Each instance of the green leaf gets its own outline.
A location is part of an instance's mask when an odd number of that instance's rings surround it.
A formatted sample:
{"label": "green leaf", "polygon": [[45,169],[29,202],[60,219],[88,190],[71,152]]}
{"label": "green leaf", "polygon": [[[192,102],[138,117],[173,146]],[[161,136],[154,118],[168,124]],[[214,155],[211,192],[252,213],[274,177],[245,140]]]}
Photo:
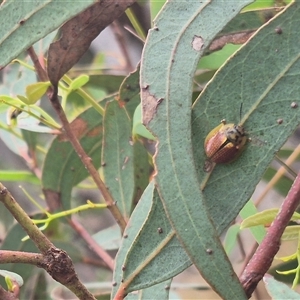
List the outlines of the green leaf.
{"label": "green leaf", "polygon": [[142,123],[142,117],[141,104],[139,104],[134,113],[133,120],[133,122],[132,135],[135,136],[139,135],[148,139],[152,140],[156,140],[155,138],[149,131]]}
{"label": "green leaf", "polygon": [[[155,156],[155,164],[157,174],[155,178],[160,196],[167,214],[179,240],[192,261],[205,279],[222,298],[233,299],[247,299],[239,282],[225,253],[206,208],[207,203],[200,190],[192,151],[191,130],[191,103],[192,87],[192,77],[195,71],[200,56],[215,36],[238,11],[250,1],[228,2],[221,4],[217,0],[207,3],[189,2],[188,6],[182,1],[166,2],[166,4],[156,20],[154,29],[150,31],[146,43],[141,64],[141,76],[143,121],[158,139],[158,144]],[[178,11],[182,12],[181,18],[178,19]],[[216,18],[217,14],[222,14],[223,18]],[[169,21],[176,19],[171,26]]]}
{"label": "green leaf", "polygon": [[[252,200],[249,200],[243,208],[240,213],[241,218],[244,219],[244,220],[240,226],[240,230],[241,229],[245,228],[244,225],[245,220],[253,218],[255,215],[259,215],[259,213],[257,213],[257,209]],[[254,237],[256,241],[260,244],[265,236],[266,234],[266,229],[262,226],[257,226],[260,225],[267,225],[271,224],[275,217],[273,214],[273,218],[271,222],[270,220],[265,223],[254,223],[250,229],[250,230]],[[277,214],[278,210],[274,213]]]}
{"label": "green leaf", "polygon": [[283,234],[282,235],[281,240],[297,240],[299,239],[300,225],[295,225],[293,226],[287,226],[285,229]]}
{"label": "green leaf", "polygon": [[[33,84],[28,85],[26,88],[26,94],[28,101],[26,104],[29,105],[34,104],[45,94],[47,90],[50,86],[51,85],[49,81],[45,82],[37,82]],[[24,100],[24,97],[23,98]]]}
{"label": "green leaf", "polygon": [[[7,233],[7,232],[12,225],[14,224],[15,220],[13,216],[5,209],[0,209],[0,221],[1,225],[5,231],[3,232]],[[2,171],[1,172],[2,174]]]}
{"label": "green leaf", "polygon": [[278,13],[281,11],[276,6],[274,9],[273,5],[269,5],[269,8],[257,8],[253,10],[247,10],[253,4],[251,4],[245,8],[242,13],[239,14],[228,23],[225,27],[218,35],[219,36],[229,35],[234,34],[240,34],[244,32],[250,32],[259,28]]}
{"label": "green leaf", "polygon": [[131,118],[132,118],[134,114],[136,109],[140,103],[140,90],[139,79],[140,71],[139,64],[136,69],[127,76],[125,78],[120,86],[119,91],[118,101],[120,102],[120,106],[121,106],[125,104],[126,109],[130,117]]}
{"label": "green leaf", "polygon": [[271,276],[269,275],[265,275],[263,279],[266,288],[268,292],[272,299],[277,300],[287,299],[292,300],[298,300],[300,299],[300,295],[294,291],[288,286],[287,285],[276,280]]}
{"label": "green leaf", "polygon": [[[243,217],[245,217],[244,221],[241,224],[241,228],[247,228],[253,226],[261,225],[265,225],[267,226],[271,224],[274,220],[276,216],[278,213],[279,209],[275,208],[276,209],[268,209],[258,213],[250,215],[246,218],[244,214]],[[300,214],[296,212],[294,212],[292,217],[291,220],[292,221],[298,222],[300,219]]]}
{"label": "green leaf", "polygon": [[2,24],[0,31],[0,69],[9,63],[13,59],[17,57],[22,51],[26,50],[34,43],[39,40],[58,27],[63,23],[85,9],[96,1],[92,0],[75,1],[72,5],[66,5],[65,1],[57,0],[51,0],[46,2],[43,0],[31,1],[21,0],[12,0],[3,2],[0,8],[0,16]]}
{"label": "green leaf", "polygon": [[245,10],[249,10],[260,9],[270,7],[274,5],[274,4],[273,0],[256,0],[255,2],[248,6],[247,6]]}
{"label": "green leaf", "polygon": [[124,78],[124,76],[110,75],[106,74],[92,75],[92,73],[89,77],[90,79],[88,83],[89,86],[93,86],[97,88],[98,89],[102,89],[106,91],[108,93],[113,93],[118,91],[122,82],[123,82]]}
{"label": "green leaf", "polygon": [[262,225],[269,226],[274,220],[279,211],[276,207],[275,209],[271,209],[265,210],[261,212],[253,214],[242,215],[242,216],[244,219],[242,223],[241,224],[241,229],[248,228],[254,226]]}
{"label": "green leaf", "polygon": [[[236,217],[238,213],[251,196],[256,186],[276,153],[300,123],[298,107],[293,108],[291,104],[299,101],[300,86],[295,83],[298,77],[299,53],[300,42],[296,30],[289,30],[300,26],[300,11],[298,3],[294,3],[257,32],[255,36],[233,56],[229,60],[216,74],[211,82],[206,87],[193,107],[192,134],[194,157],[200,183],[207,201],[207,208],[212,219],[221,231],[225,230]],[[210,174],[205,173],[203,168],[206,157],[203,145],[206,135],[221,122],[219,121],[225,118],[228,122],[241,123],[250,136],[266,142],[262,145],[255,145],[255,143],[247,143],[243,152],[237,160],[229,164],[217,165]],[[242,120],[239,117],[239,109],[243,102]],[[282,28],[282,34],[278,34],[276,28]],[[277,119],[284,119],[282,124],[277,123]]]}
{"label": "green leaf", "polygon": [[139,298],[137,298],[142,300],[142,299],[146,300],[148,299],[152,299],[169,300],[169,296],[170,288],[172,280],[168,280],[166,281],[165,281],[150,287],[141,291],[139,291]]}
{"label": "green leaf", "polygon": [[149,155],[144,145],[141,141],[137,140],[135,140],[133,145],[134,149],[134,167],[135,183],[134,200],[134,204],[135,204],[139,201],[142,194],[148,185],[153,168],[151,164],[150,165],[150,160]]}
{"label": "green leaf", "polygon": [[31,157],[35,157],[36,155],[37,140],[38,138],[37,133],[27,130],[21,130],[22,135],[27,144],[28,148],[29,154]]}
{"label": "green leaf", "polygon": [[240,45],[226,44],[222,49],[222,50],[214,52],[209,55],[202,57],[199,62],[198,68],[205,69],[210,69],[212,70],[220,68],[228,58],[230,56],[235,52],[242,46]]}
{"label": "green leaf", "polygon": [[230,227],[226,233],[226,235],[224,241],[224,247],[227,254],[228,255],[231,253],[234,248],[235,244],[236,246],[238,234],[240,233],[240,226],[237,224],[235,224],[231,226]]}
{"label": "green leaf", "polygon": [[288,283],[292,284],[294,280],[295,277],[294,274],[290,274],[284,275],[277,272],[277,271],[282,272],[289,270],[296,269],[298,266],[298,261],[296,257],[295,259],[284,262],[279,264],[274,267],[273,267],[267,272],[270,274],[277,280]]}
{"label": "green leaf", "polygon": [[12,272],[5,270],[0,270],[0,275],[16,282],[17,282],[18,286],[21,287],[24,283],[23,278],[18,274],[14,272]]}
{"label": "green leaf", "polygon": [[165,4],[166,0],[158,0],[156,1],[151,1],[149,2],[151,15],[151,20],[153,21],[154,19],[157,15],[163,6]]}
{"label": "green leaf", "polygon": [[[0,86],[0,95],[14,95],[23,94],[27,85],[36,81],[36,77],[35,73],[29,70],[18,64],[11,64],[8,69],[7,67],[1,72],[3,77]],[[0,136],[1,140],[5,143],[8,148],[19,156],[23,156],[23,153],[27,153],[28,151],[26,143],[20,138],[18,138],[13,134],[7,130],[0,130]],[[2,105],[0,100],[0,107],[6,108],[3,112],[1,110],[0,117],[0,122],[2,121],[5,125],[10,117],[9,115],[11,111],[10,110],[7,112],[7,105]],[[5,98],[3,99],[9,103],[19,105],[23,105],[23,102],[21,100],[7,96],[0,96]],[[15,127],[14,130],[21,138],[21,131]],[[0,46],[0,52],[2,50]],[[1,26],[0,32],[2,28]]]}
{"label": "green leaf", "polygon": [[17,95],[17,98],[22,101],[22,104],[28,104],[30,102],[29,99],[22,95]]}
{"label": "green leaf", "polygon": [[[122,283],[127,285],[128,292],[139,289],[143,289],[164,281],[176,275],[189,266],[191,262],[179,243],[173,230],[164,212],[162,204],[152,181],[146,189],[131,216],[130,222],[130,226],[127,226],[122,243],[117,255],[114,273],[114,280],[117,284],[113,289],[113,296]],[[126,266],[125,271],[121,272],[122,266]],[[176,264],[172,263],[176,260]]]}
{"label": "green leaf", "polygon": [[[34,252],[39,253],[36,247],[30,239],[24,242],[20,241],[26,234],[23,228],[19,224],[15,224],[9,231],[6,236],[0,248],[2,250],[9,250],[29,252]],[[33,275],[33,271],[36,267],[32,265],[28,264],[18,263],[19,264],[13,263],[8,264],[1,264],[1,268],[6,270],[17,274],[22,277],[25,283],[24,288],[25,288],[28,282],[29,278]],[[20,299],[24,298],[22,294],[23,288],[21,290]],[[3,287],[4,282],[1,278],[0,283]],[[7,209],[2,207],[4,206],[1,203],[1,210],[5,210]]]}
{"label": "green leaf", "polygon": [[86,84],[89,80],[89,76],[84,74],[83,74],[79,76],[73,80],[72,81],[69,88],[73,91],[74,91],[80,88]]}
{"label": "green leaf", "polygon": [[27,171],[23,171],[15,170],[16,171],[11,170],[5,171],[7,170],[1,170],[0,175],[0,181],[9,181],[18,182],[22,181],[31,183],[36,184],[40,184],[40,180],[33,174],[32,173]]}
{"label": "green leaf", "polygon": [[121,235],[120,233],[120,229],[118,225],[114,225],[112,226],[100,231],[92,236],[93,238],[103,249],[108,250],[115,250],[119,249],[120,245]]}
{"label": "green leaf", "polygon": [[140,93],[139,77],[140,73],[140,69],[139,64],[136,69],[127,76],[125,78],[120,86],[119,93],[119,100],[124,102],[128,102]]}
{"label": "green leaf", "polygon": [[[88,173],[71,144],[63,135],[61,135],[54,139],[46,155],[42,172],[42,180],[43,190],[47,198],[48,197],[56,197],[61,202],[64,209],[69,209],[71,206],[70,200],[72,188],[88,176]],[[71,126],[80,142],[87,154],[91,157],[96,168],[100,166],[100,162],[102,142],[102,116],[93,108],[89,108],[75,119],[71,124]],[[108,99],[113,99],[113,96]]]}
{"label": "green leaf", "polygon": [[114,101],[106,103],[105,113],[103,123],[102,161],[102,172],[104,180],[119,208],[126,219],[129,219],[132,208],[134,192],[134,151],[131,139],[131,121],[128,117],[126,110],[119,106],[119,101]]}

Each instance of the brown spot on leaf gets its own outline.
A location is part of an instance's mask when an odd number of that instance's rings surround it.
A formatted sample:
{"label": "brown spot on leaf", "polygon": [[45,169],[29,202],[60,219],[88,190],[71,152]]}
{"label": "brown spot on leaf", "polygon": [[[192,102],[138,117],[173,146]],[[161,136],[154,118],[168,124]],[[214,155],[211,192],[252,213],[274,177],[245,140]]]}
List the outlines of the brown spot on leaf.
{"label": "brown spot on leaf", "polygon": [[142,89],[142,107],[143,121],[144,125],[148,125],[153,118],[156,113],[157,108],[160,103],[162,102],[163,98],[161,98],[157,99],[154,95],[150,94],[149,90],[147,89]]}
{"label": "brown spot on leaf", "polygon": [[254,31],[251,31],[247,32],[242,32],[226,35],[221,37],[214,40],[209,47],[209,50],[212,51],[216,51],[221,49],[226,45],[229,43],[236,44],[243,44],[249,40],[251,36],[256,32]]}
{"label": "brown spot on leaf", "polygon": [[204,41],[202,37],[200,36],[194,35],[192,42],[192,46],[194,50],[199,51],[203,48],[204,44]]}
{"label": "brown spot on leaf", "polygon": [[94,128],[87,133],[87,136],[91,137],[98,136],[102,133],[103,128],[102,126],[98,126]]}
{"label": "brown spot on leaf", "polygon": [[[87,128],[88,125],[86,121],[81,118],[76,118],[71,124],[70,122],[70,126],[73,132],[77,138],[78,139],[80,140],[82,136],[83,136],[86,134]],[[65,134],[61,134],[59,137],[60,142],[67,141],[68,139]]]}

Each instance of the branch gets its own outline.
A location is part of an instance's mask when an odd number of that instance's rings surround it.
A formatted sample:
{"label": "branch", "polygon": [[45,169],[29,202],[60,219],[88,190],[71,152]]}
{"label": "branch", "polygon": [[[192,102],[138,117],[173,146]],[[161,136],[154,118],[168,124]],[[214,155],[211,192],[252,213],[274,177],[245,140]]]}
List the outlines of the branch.
{"label": "branch", "polygon": [[55,247],[41,231],[37,227],[26,213],[15,200],[7,189],[0,182],[0,200],[23,228],[39,250],[43,256],[43,260],[37,253],[37,266],[44,268],[52,277],[54,279],[62,284],[72,291],[79,299],[94,300],[96,299],[79,280],[74,268],[71,258],[67,254],[66,252]]}
{"label": "branch", "polygon": [[[101,193],[106,203],[108,208],[119,225],[123,233],[126,226],[126,223],[122,215],[110,193],[105,185],[101,179],[99,173],[94,166],[90,157],[86,153],[79,142],[76,136],[73,132],[61,105],[58,98],[58,87],[53,85],[53,88],[50,88],[48,93],[51,103],[57,114],[63,126],[63,130],[68,138],[74,149],[81,160],[83,164],[88,171]],[[46,72],[42,67],[34,51],[30,48],[28,52],[32,59],[34,63],[36,71],[40,79],[44,80],[48,79]]]}
{"label": "branch", "polygon": [[4,250],[0,250],[0,264],[11,263],[20,263],[29,264],[37,266],[39,266],[43,263],[44,257],[42,254],[36,253],[27,252],[19,251]]}
{"label": "branch", "polygon": [[83,164],[88,171],[92,177],[99,190],[100,190],[108,208],[121,228],[122,232],[124,232],[126,225],[126,223],[122,215],[110,193],[104,183],[101,179],[98,171],[94,166],[90,157],[86,153],[80,144],[76,136],[73,132],[68,121],[66,116],[62,108],[58,98],[58,90],[57,86],[53,86],[53,92],[50,98],[52,104],[63,125],[63,130],[64,128],[65,133]]}
{"label": "branch", "polygon": [[259,281],[261,280],[270,267],[274,257],[278,251],[280,246],[280,239],[294,212],[300,203],[300,172],[296,178],[293,185],[290,190],[279,211],[275,219],[269,228],[266,235],[264,239],[257,249],[251,260],[249,262],[240,278],[241,284],[243,285],[246,295],[250,298]]}

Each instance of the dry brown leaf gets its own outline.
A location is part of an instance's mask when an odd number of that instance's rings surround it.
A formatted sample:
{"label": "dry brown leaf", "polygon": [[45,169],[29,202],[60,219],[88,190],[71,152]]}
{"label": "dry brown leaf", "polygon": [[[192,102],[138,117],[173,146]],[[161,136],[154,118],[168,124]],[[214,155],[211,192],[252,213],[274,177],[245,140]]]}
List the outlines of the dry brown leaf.
{"label": "dry brown leaf", "polygon": [[61,27],[61,35],[60,39],[50,45],[48,53],[48,63],[47,70],[49,79],[53,85],[56,85],[60,79],[81,57],[85,53],[89,47],[91,42],[98,36],[100,32],[124,12],[124,11],[137,0],[121,0],[117,1],[107,0],[102,0],[102,1],[93,5],[67,22]]}

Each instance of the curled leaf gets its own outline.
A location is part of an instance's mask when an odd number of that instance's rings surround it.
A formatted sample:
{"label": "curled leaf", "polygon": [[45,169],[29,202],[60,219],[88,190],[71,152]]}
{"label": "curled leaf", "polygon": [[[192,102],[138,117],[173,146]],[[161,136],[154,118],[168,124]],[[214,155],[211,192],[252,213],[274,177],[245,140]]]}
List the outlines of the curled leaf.
{"label": "curled leaf", "polygon": [[99,34],[106,27],[125,11],[125,9],[136,1],[130,0],[116,1],[104,0],[103,1],[96,3],[64,24],[61,29],[61,38],[50,45],[48,56],[48,67],[47,65],[49,79],[53,85],[56,85],[60,79],[81,57],[87,50],[89,48],[90,44]]}

